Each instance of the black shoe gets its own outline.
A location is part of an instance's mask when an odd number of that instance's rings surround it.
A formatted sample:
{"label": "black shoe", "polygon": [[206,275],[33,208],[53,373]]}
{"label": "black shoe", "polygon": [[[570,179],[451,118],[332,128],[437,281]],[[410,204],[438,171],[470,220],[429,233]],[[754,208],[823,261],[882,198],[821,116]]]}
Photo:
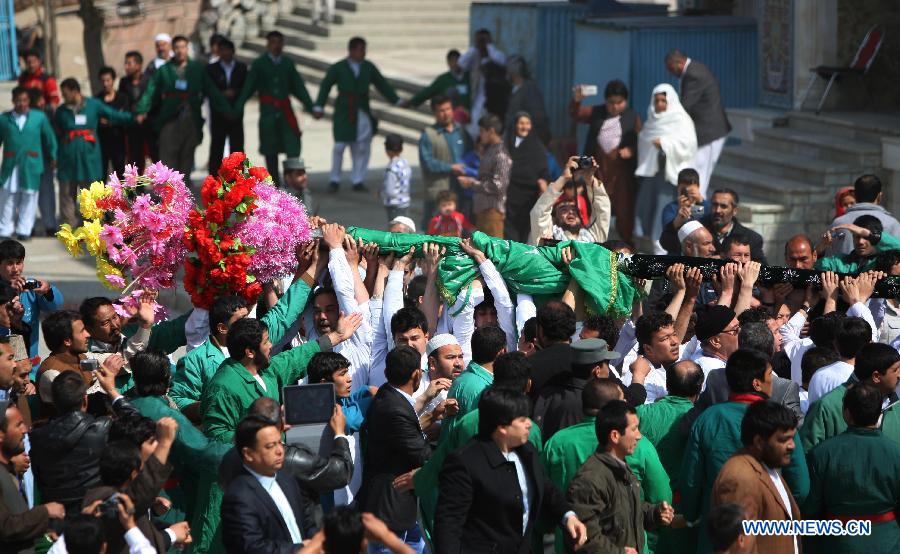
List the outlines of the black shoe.
{"label": "black shoe", "polygon": [[339,190],[340,186],[338,182],[330,182],[329,185],[329,193],[337,193]]}
{"label": "black shoe", "polygon": [[47,228],[45,229],[46,233],[45,237],[55,237],[56,233],[57,233],[58,229],[51,228]]}
{"label": "black shoe", "polygon": [[353,190],[354,192],[363,193],[369,192],[369,189],[362,183],[358,183],[353,185]]}
{"label": "black shoe", "polygon": [[11,240],[12,238],[13,237],[7,236],[0,236],[0,241]]}
{"label": "black shoe", "polygon": [[26,242],[31,240],[31,236],[29,235],[16,235],[16,239],[20,242]]}

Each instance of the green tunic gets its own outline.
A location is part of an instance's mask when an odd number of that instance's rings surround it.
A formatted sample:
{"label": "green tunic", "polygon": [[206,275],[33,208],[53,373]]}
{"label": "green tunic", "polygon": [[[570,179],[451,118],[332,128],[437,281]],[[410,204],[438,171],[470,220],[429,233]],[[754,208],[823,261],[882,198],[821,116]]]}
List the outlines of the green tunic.
{"label": "green tunic", "polygon": [[369,89],[372,84],[390,104],[398,103],[399,98],[393,88],[381,74],[375,65],[364,59],[360,64],[359,76],[355,75],[350,65],[349,57],[330,66],[320,86],[315,105],[324,110],[331,88],[336,85],[338,92],[333,118],[333,136],[335,142],[351,143],[357,140],[357,131],[358,111],[361,110],[369,116],[372,122],[372,136],[377,132],[377,121],[372,115],[369,104]]}
{"label": "green tunic", "polygon": [[183,104],[187,102],[199,136],[202,136],[203,118],[201,114],[201,108],[204,96],[208,97],[214,110],[231,115],[235,114],[235,110],[212,80],[202,63],[188,59],[183,80],[178,77],[175,60],[169,61],[155,72],[149,82],[134,111],[139,114],[145,114],[158,105],[159,113],[153,119],[154,128],[158,132],[165,124],[178,116]]}
{"label": "green tunic", "polygon": [[[420,510],[422,515],[423,531],[426,537],[430,537],[433,527],[438,495],[438,478],[446,456],[462,447],[478,434],[479,412],[477,407],[462,418],[452,431],[446,428],[442,428],[442,438],[446,437],[435,450],[420,470],[416,472],[413,479],[416,495],[419,499]],[[537,424],[532,421],[529,438],[529,442],[534,446],[537,451],[541,451],[542,441],[540,429]]]}
{"label": "green tunic", "polygon": [[[883,437],[880,430],[853,427],[815,447],[809,454],[810,491],[805,503],[801,504],[804,519],[833,519],[837,517],[855,519],[883,514],[896,510],[900,503],[900,445]],[[815,547],[812,551],[832,554],[883,553],[900,551],[900,527],[895,519],[884,523],[872,523],[870,536],[819,536],[812,541]]]}
{"label": "green tunic", "polygon": [[454,99],[454,104],[469,110],[471,106],[470,83],[470,77],[469,72],[462,73],[459,77],[450,71],[448,71],[438,76],[434,81],[411,98],[410,103],[413,107],[417,107],[434,96],[440,94],[446,94]]}
{"label": "green tunic", "polygon": [[[851,252],[850,254],[820,258],[816,265],[817,269],[823,271],[831,271],[841,273],[856,273],[873,269],[876,260],[875,256],[871,256],[863,258],[856,254],[856,252]],[[896,238],[889,234],[884,233],[878,243],[873,245],[876,253],[880,253],[890,250],[900,249],[900,239]]]}
{"label": "green tunic", "polygon": [[[203,344],[178,360],[176,373],[173,377],[170,397],[180,410],[200,401],[204,387],[211,381],[217,370],[225,359],[225,355],[221,349],[212,343],[211,339],[207,339]],[[303,281],[299,279],[290,286],[282,297],[260,320],[267,325],[270,341],[274,344],[279,343],[292,325],[300,316],[305,308],[311,288]]]}
{"label": "green tunic", "polygon": [[42,111],[32,109],[27,113],[24,127],[20,131],[15,121],[15,112],[11,111],[0,116],[0,143],[3,147],[3,162],[0,168],[0,186],[4,186],[12,174],[14,168],[18,168],[17,179],[18,190],[38,191],[44,168],[44,153],[53,161],[57,156],[57,143],[54,131],[48,119]]}
{"label": "green tunic", "polygon": [[319,341],[312,341],[272,357],[267,368],[259,372],[259,376],[265,384],[264,388],[257,380],[239,361],[229,358],[224,361],[204,392],[201,401],[201,409],[204,432],[210,438],[227,443],[231,442],[238,422],[247,412],[253,401],[264,396],[281,402],[281,390],[283,386],[294,384],[306,375],[307,364],[314,354],[321,351]]}
{"label": "green tunic", "polygon": [[467,414],[476,409],[481,395],[493,382],[493,374],[473,361],[468,366],[454,381],[446,397],[458,400],[459,411],[456,415],[446,419],[443,424],[440,442],[445,441],[459,421]]}
{"label": "green tunic", "polygon": [[108,119],[111,124],[126,124],[132,122],[132,113],[114,110],[101,101],[84,95],[81,108],[77,113],[68,104],[63,104],[58,107],[54,116],[56,127],[60,133],[57,175],[60,182],[88,183],[104,179],[99,138],[97,130],[100,117]]}
{"label": "green tunic", "polygon": [[264,54],[252,62],[248,76],[241,91],[237,104],[242,110],[245,103],[253,94],[258,92],[260,101],[259,131],[260,151],[263,155],[275,155],[282,152],[291,157],[298,157],[301,151],[301,133],[290,104],[290,95],[296,97],[303,105],[307,112],[311,112],[313,104],[302,77],[296,69],[294,62],[283,56],[276,65],[269,54]]}
{"label": "green tunic", "polygon": [[[652,403],[640,405],[636,409],[640,424],[640,430],[645,439],[655,447],[663,467],[669,477],[671,489],[678,490],[677,483],[688,437],[682,429],[681,419],[693,406],[693,402],[686,398],[670,395],[659,399]],[[658,537],[653,549],[657,553],[676,553],[696,550],[697,536],[697,528],[674,529],[662,526],[656,533]],[[632,467],[632,471],[638,472]]]}
{"label": "green tunic", "polygon": [[[558,431],[547,441],[542,452],[542,459],[549,478],[560,490],[567,491],[570,482],[581,466],[598,448],[595,426],[596,418],[592,416],[575,425]],[[642,500],[654,504],[664,501],[672,503],[672,491],[669,484],[669,478],[653,445],[649,441],[641,439],[637,442],[634,453],[624,459],[640,483]],[[556,551],[561,554],[564,550],[561,531],[556,529]],[[646,540],[644,552],[654,552],[653,546]],[[651,541],[654,534],[650,534]]]}
{"label": "green tunic", "polygon": [[[688,521],[703,520],[701,525],[705,525],[705,518],[709,510],[710,496],[714,482],[721,468],[730,457],[743,446],[740,437],[741,423],[748,406],[746,402],[729,401],[711,406],[704,411],[694,423],[687,443],[676,490],[680,495],[680,508],[675,511],[684,514]],[[809,477],[802,443],[795,441],[795,447],[790,464],[782,469],[782,474],[798,504],[802,504],[809,491]],[[711,552],[711,547],[707,534],[700,532],[698,552]]]}
{"label": "green tunic", "polygon": [[[798,432],[804,448],[807,452],[822,442],[843,432],[848,428],[843,416],[843,401],[849,386],[854,383],[858,383],[857,377],[851,373],[850,379],[845,383],[831,391],[817,401],[810,405],[802,426]],[[883,412],[881,429],[885,437],[900,444],[900,407],[895,404]]]}

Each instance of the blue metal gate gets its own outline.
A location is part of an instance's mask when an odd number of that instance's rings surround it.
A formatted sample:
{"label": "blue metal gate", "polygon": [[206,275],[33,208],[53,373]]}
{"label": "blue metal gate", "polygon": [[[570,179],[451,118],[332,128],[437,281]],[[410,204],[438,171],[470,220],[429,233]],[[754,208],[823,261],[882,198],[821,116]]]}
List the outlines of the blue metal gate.
{"label": "blue metal gate", "polygon": [[16,32],[14,18],[14,0],[0,0],[0,80],[11,80],[18,76],[19,69],[16,36]]}

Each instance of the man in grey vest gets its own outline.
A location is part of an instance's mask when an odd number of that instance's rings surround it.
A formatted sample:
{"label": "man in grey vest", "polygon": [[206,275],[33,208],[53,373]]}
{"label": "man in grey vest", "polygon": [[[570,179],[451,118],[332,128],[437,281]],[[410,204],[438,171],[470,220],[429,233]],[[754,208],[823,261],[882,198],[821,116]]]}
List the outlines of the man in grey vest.
{"label": "man in grey vest", "polygon": [[464,154],[472,149],[471,140],[462,127],[453,120],[453,105],[449,96],[437,95],[431,99],[431,108],[435,118],[435,124],[425,128],[419,142],[419,155],[425,189],[425,197],[421,229],[427,229],[429,221],[436,213],[436,197],[441,191],[451,190],[456,193],[458,200],[458,210],[471,219],[472,199],[458,183],[457,177],[464,174],[465,170],[462,160]]}

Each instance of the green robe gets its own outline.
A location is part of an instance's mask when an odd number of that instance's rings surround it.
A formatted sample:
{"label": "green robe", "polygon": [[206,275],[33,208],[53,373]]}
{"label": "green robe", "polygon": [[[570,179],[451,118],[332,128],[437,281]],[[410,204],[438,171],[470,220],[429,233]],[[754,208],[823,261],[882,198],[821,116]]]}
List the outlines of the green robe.
{"label": "green robe", "polygon": [[[832,519],[836,516],[854,519],[858,516],[872,516],[894,511],[900,504],[900,445],[883,437],[880,430],[853,427],[815,447],[809,454],[810,492],[802,507],[803,519]],[[811,542],[815,547],[812,551],[833,554],[881,553],[900,552],[900,526],[896,520],[882,523],[872,523],[870,536],[815,536]]]}
{"label": "green robe", "polygon": [[[415,493],[418,498],[422,517],[423,531],[426,537],[430,537],[432,532],[437,503],[439,474],[443,466],[446,456],[462,447],[478,434],[479,412],[477,407],[462,418],[452,431],[446,428],[442,428],[442,438],[446,437],[432,453],[431,457],[427,460],[420,470],[415,473],[413,478]],[[529,441],[537,451],[541,451],[542,441],[540,429],[537,424],[532,421],[529,437]]]}
{"label": "green robe", "polygon": [[[207,339],[203,344],[178,360],[176,373],[173,377],[170,397],[180,410],[200,401],[204,387],[211,381],[217,370],[225,359],[225,355],[221,349],[212,343],[211,339]],[[267,325],[270,341],[274,344],[279,343],[292,325],[300,316],[305,308],[311,288],[303,281],[298,278],[287,290],[277,303],[260,320]]]}
{"label": "green robe", "polygon": [[[655,447],[663,467],[669,477],[671,488],[676,491],[678,487],[677,482],[688,438],[682,427],[681,419],[693,406],[693,402],[686,398],[669,395],[659,399],[652,403],[640,405],[636,409],[640,424],[640,430],[644,438]],[[656,533],[658,537],[653,550],[657,553],[676,553],[696,550],[697,528],[673,529],[669,527],[660,527]],[[632,467],[633,472],[638,472]]]}
{"label": "green robe", "polygon": [[481,395],[493,382],[493,374],[473,361],[468,366],[453,382],[447,394],[448,399],[456,399],[460,410],[456,415],[446,419],[443,424],[440,442],[445,441],[459,421],[467,414],[476,409]]}
{"label": "green robe", "polygon": [[[807,452],[822,442],[843,432],[848,428],[843,416],[843,401],[849,386],[854,383],[858,383],[856,376],[851,374],[850,380],[831,391],[815,402],[810,405],[802,426],[798,432],[804,448]],[[890,439],[900,444],[900,406],[895,404],[883,412],[881,429],[885,437]]]}
{"label": "green robe", "polygon": [[[302,77],[296,69],[294,62],[283,55],[277,65],[268,54],[264,54],[253,61],[237,103],[241,110],[246,102],[253,94],[258,92],[260,99],[260,114],[258,123],[260,151],[263,155],[276,155],[283,152],[289,157],[298,157],[301,151],[301,133],[291,125],[285,111],[289,110],[293,118],[293,111],[290,105],[290,95],[296,97],[308,112],[312,111],[313,103]],[[277,107],[269,98],[287,102],[286,108]]]}
{"label": "green robe", "polygon": [[202,137],[203,119],[201,112],[204,97],[208,97],[214,110],[229,115],[236,115],[235,110],[212,80],[202,63],[188,59],[185,73],[186,89],[179,89],[179,81],[176,70],[176,62],[172,60],[160,67],[152,76],[134,111],[139,114],[145,114],[158,105],[160,111],[153,118],[154,129],[158,132],[165,124],[178,116],[183,102],[187,101],[199,137]]}
{"label": "green robe", "polygon": [[399,98],[394,89],[381,74],[375,65],[367,60],[361,61],[359,75],[355,76],[347,58],[330,66],[321,84],[315,105],[324,110],[331,88],[336,85],[338,90],[333,117],[333,137],[335,142],[350,143],[357,140],[357,131],[358,111],[362,110],[370,117],[372,124],[372,135],[377,134],[377,121],[372,114],[369,104],[369,91],[372,84],[391,105],[397,103]]}
{"label": "green robe", "polygon": [[[58,107],[54,116],[56,127],[62,137],[59,143],[57,177],[60,182],[90,183],[94,181],[105,180],[104,170],[102,166],[101,147],[99,140],[98,125],[100,117],[108,119],[112,125],[132,123],[132,113],[112,109],[101,101],[91,97],[83,96],[83,104],[77,115],[70,106],[63,104]],[[76,122],[76,116],[85,116],[84,122]],[[78,136],[81,132],[85,136]]]}
{"label": "green robe", "polygon": [[[595,416],[585,418],[582,422],[557,432],[545,444],[542,453],[542,461],[550,479],[561,491],[567,491],[570,482],[581,466],[599,448],[595,428]],[[672,491],[669,484],[669,478],[653,445],[649,441],[642,439],[637,442],[634,453],[624,459],[641,485],[641,500],[654,504],[664,501],[672,503]],[[556,551],[561,554],[564,550],[562,532],[556,529]],[[645,541],[645,552],[654,552],[654,534],[650,533],[650,541]]]}
{"label": "green robe", "polygon": [[[742,419],[748,407],[747,403],[730,401],[711,406],[700,415],[692,427],[678,479],[677,493],[680,493],[680,509],[676,508],[676,512],[684,514],[688,521],[702,520],[700,525],[706,525],[705,518],[709,511],[710,497],[714,482],[721,468],[730,457],[743,446],[740,436]],[[802,443],[795,441],[795,447],[790,464],[782,468],[782,474],[799,505],[807,496],[809,489],[809,477]],[[711,552],[711,547],[707,534],[700,531],[698,552]]]}
{"label": "green robe", "polygon": [[0,186],[4,186],[12,174],[14,168],[18,168],[17,181],[18,190],[39,191],[41,178],[44,171],[44,153],[52,160],[56,160],[58,147],[55,134],[45,114],[41,110],[29,109],[22,131],[15,123],[15,112],[11,111],[0,116],[0,143],[3,147],[3,161],[0,170]]}
{"label": "green robe", "polygon": [[470,78],[469,72],[465,72],[458,78],[450,70],[437,77],[434,81],[411,98],[410,101],[411,106],[416,107],[429,100],[436,95],[441,94],[445,94],[454,99],[454,105],[463,107],[467,110],[471,109]]}
{"label": "green robe", "polygon": [[259,373],[265,385],[264,389],[260,384],[239,361],[229,358],[221,365],[203,393],[201,401],[201,409],[204,432],[210,438],[227,443],[231,443],[238,422],[244,417],[253,401],[264,396],[281,402],[281,390],[284,386],[294,384],[306,375],[307,364],[313,355],[321,351],[319,341],[312,341],[272,357],[268,367]]}
{"label": "green robe", "polygon": [[[838,256],[830,256],[819,259],[816,265],[816,269],[823,271],[831,271],[839,273],[856,273],[873,269],[876,261],[876,257],[872,256],[861,258],[854,251],[849,254]],[[887,233],[883,233],[879,242],[873,245],[876,253],[880,253],[890,250],[900,249],[900,239]]]}

